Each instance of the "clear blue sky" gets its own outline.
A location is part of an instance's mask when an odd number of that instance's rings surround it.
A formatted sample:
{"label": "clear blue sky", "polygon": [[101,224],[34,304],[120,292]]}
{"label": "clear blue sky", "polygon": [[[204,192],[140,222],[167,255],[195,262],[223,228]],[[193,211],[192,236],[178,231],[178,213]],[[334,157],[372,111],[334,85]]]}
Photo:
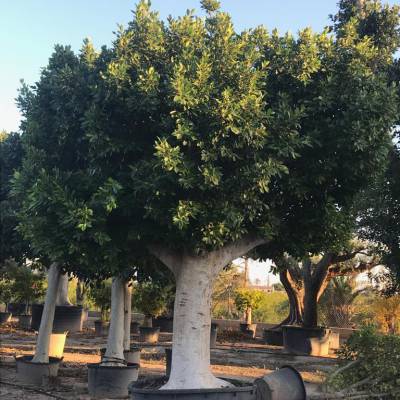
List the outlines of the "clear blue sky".
{"label": "clear blue sky", "polygon": [[[28,83],[33,83],[38,79],[41,67],[45,66],[55,44],[69,44],[78,51],[84,37],[91,37],[96,46],[109,45],[113,38],[113,32],[119,23],[125,24],[131,19],[135,1],[130,0],[3,0],[1,5],[0,44],[1,53],[0,72],[0,129],[17,130],[19,123],[19,114],[14,101],[22,78]],[[282,31],[291,30],[294,34],[301,28],[310,26],[315,30],[320,30],[328,24],[328,15],[335,12],[337,0],[222,0],[222,8],[231,14],[237,30],[264,24],[270,30],[275,27]],[[162,18],[181,15],[189,8],[199,9],[200,0],[152,0],[152,7],[159,11]],[[388,0],[393,5],[397,0]]]}

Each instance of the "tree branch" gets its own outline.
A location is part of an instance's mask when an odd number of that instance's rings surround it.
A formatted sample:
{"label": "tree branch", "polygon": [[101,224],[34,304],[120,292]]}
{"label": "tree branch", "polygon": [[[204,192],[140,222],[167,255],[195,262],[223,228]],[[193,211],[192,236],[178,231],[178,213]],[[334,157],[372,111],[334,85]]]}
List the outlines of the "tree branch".
{"label": "tree branch", "polygon": [[170,249],[164,246],[155,244],[152,244],[147,246],[148,251],[157,258],[175,274],[176,274],[182,263],[182,256],[181,254]]}

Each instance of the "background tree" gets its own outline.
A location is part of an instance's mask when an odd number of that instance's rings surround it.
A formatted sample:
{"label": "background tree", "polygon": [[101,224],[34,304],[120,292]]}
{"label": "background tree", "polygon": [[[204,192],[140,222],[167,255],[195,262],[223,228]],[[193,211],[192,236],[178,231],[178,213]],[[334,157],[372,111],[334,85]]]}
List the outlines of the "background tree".
{"label": "background tree", "polygon": [[236,309],[240,312],[245,312],[245,323],[249,325],[253,324],[252,323],[252,312],[256,310],[259,306],[263,297],[263,293],[260,290],[242,288],[235,291],[235,303]]}

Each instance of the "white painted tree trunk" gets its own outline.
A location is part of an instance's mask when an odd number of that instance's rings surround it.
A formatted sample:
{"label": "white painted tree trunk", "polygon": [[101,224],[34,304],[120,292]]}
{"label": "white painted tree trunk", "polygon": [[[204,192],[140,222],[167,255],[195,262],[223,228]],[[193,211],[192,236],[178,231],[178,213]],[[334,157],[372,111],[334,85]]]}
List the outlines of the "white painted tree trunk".
{"label": "white painted tree trunk", "polygon": [[131,306],[132,290],[132,286],[130,286],[130,282],[129,281],[125,283],[124,290],[124,350],[129,352],[130,348],[130,341],[131,313]]}
{"label": "white painted tree trunk", "polygon": [[114,277],[112,283],[111,308],[111,315],[110,326],[107,341],[106,351],[101,365],[124,365],[124,353],[123,355],[124,347],[124,314],[125,292],[124,288],[125,284],[124,280],[120,277]]}
{"label": "white painted tree trunk", "polygon": [[190,254],[183,252],[178,253],[166,247],[158,245],[148,246],[149,251],[158,258],[174,273],[176,281],[176,292],[174,308],[172,365],[169,381],[161,388],[166,390],[181,389],[195,389],[218,388],[232,385],[227,382],[217,378],[210,372],[210,336],[211,314],[211,296],[214,281],[221,270],[233,260],[246,254],[252,249],[262,244],[266,243],[266,239],[251,235],[247,235],[240,239],[214,251],[200,255]]}
{"label": "white painted tree trunk", "polygon": [[230,385],[227,382],[216,378],[210,370],[210,348],[211,298],[213,283],[215,276],[211,273],[210,268],[206,263],[189,262],[183,265],[176,279],[176,293],[174,309],[174,319],[172,365],[169,381],[161,389],[219,388]]}
{"label": "white painted tree trunk", "polygon": [[46,293],[45,301],[35,350],[35,354],[32,360],[35,363],[49,363],[49,349],[50,337],[52,332],[56,303],[57,294],[59,290],[61,273],[59,266],[54,262],[50,267],[48,273],[48,285]]}
{"label": "white painted tree trunk", "polygon": [[68,295],[69,279],[68,274],[62,274],[60,280],[60,285],[59,290],[57,296],[56,305],[61,306],[65,306],[72,305],[72,304],[69,300]]}

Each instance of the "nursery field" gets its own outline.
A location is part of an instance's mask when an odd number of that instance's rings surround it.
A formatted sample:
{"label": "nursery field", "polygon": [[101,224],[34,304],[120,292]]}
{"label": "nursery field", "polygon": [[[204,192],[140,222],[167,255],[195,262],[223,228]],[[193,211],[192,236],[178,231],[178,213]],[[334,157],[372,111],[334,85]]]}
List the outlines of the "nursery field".
{"label": "nursery field", "polygon": [[[35,332],[29,332],[18,330],[13,322],[9,325],[0,328],[0,399],[25,399],[42,400],[54,398],[59,399],[72,399],[83,400],[90,399],[87,387],[87,363],[95,363],[100,361],[100,349],[106,345],[106,336],[102,337],[95,336],[93,322],[90,318],[83,332],[68,335],[64,351],[64,358],[57,378],[53,381],[49,381],[46,386],[36,387],[28,386],[17,380],[14,356],[33,353],[36,337]],[[211,369],[218,376],[250,382],[281,366],[289,364],[295,367],[300,371],[305,382],[309,396],[318,393],[319,387],[326,373],[336,366],[336,360],[334,356],[324,357],[316,357],[296,356],[284,354],[280,347],[266,346],[260,338],[243,340],[238,341],[238,335],[230,332],[223,332],[216,348],[211,350]],[[140,376],[153,376],[165,374],[165,348],[171,347],[172,334],[165,333],[160,335],[160,339],[157,345],[140,344],[142,348],[140,370]],[[132,334],[131,338],[132,344],[137,344],[138,335]]]}

